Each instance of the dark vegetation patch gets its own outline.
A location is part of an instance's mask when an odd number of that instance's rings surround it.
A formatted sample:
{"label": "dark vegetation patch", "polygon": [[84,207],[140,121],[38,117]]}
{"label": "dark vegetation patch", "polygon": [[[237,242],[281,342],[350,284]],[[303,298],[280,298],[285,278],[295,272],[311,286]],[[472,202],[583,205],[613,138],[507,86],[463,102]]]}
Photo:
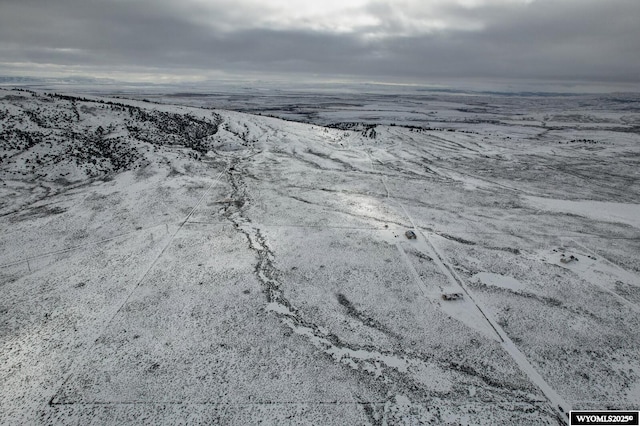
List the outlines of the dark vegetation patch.
{"label": "dark vegetation patch", "polygon": [[[150,144],[156,146],[179,146],[191,149],[196,158],[212,149],[212,136],[216,134],[223,118],[212,112],[210,118],[201,118],[188,114],[171,113],[136,107],[114,102],[56,94],[41,94],[30,92],[35,101],[16,103],[24,99],[19,96],[6,96],[2,99],[20,107],[15,111],[0,108],[0,115],[3,125],[0,129],[0,166],[17,164],[23,175],[28,173],[53,180],[59,179],[69,174],[69,165],[90,178],[104,178],[116,172],[137,169],[148,164],[146,157]],[[85,115],[104,116],[105,120],[101,125],[81,121]],[[55,167],[63,163],[66,174]]]}
{"label": "dark vegetation patch", "polygon": [[377,133],[375,129],[377,125],[375,124],[370,124],[359,122],[340,122],[327,125],[326,127],[338,129],[343,130],[348,130],[360,132],[361,135],[368,138],[374,139],[377,137]]}
{"label": "dark vegetation patch", "polygon": [[43,218],[64,213],[66,210],[62,208],[57,206],[51,207],[45,205],[27,209],[20,211],[18,215],[11,216],[9,220],[14,223],[29,219],[30,220],[39,218]]}
{"label": "dark vegetation patch", "polygon": [[368,327],[373,328],[384,333],[392,336],[397,338],[398,336],[392,332],[385,326],[365,313],[357,309],[349,299],[342,293],[337,293],[337,299],[339,304],[346,308],[346,311],[349,316],[361,322]]}
{"label": "dark vegetation patch", "polygon": [[460,237],[453,236],[449,234],[444,233],[440,233],[439,235],[447,239],[468,245],[475,245],[476,243],[472,241],[464,239]]}
{"label": "dark vegetation patch", "polygon": [[418,250],[412,249],[411,249],[407,251],[407,252],[416,257],[422,260],[431,261],[433,261],[433,259],[429,256]]}
{"label": "dark vegetation patch", "polygon": [[131,135],[137,139],[157,145],[182,145],[204,154],[212,148],[207,138],[216,134],[222,121],[220,116],[213,112],[213,120],[201,119],[189,114],[176,114],[152,110],[147,110],[127,105],[127,110],[131,118],[127,122],[127,129]]}
{"label": "dark vegetation patch", "polygon": [[515,255],[520,255],[521,253],[521,251],[519,249],[510,247],[485,247],[488,249],[492,250],[496,250],[503,251],[511,253]]}

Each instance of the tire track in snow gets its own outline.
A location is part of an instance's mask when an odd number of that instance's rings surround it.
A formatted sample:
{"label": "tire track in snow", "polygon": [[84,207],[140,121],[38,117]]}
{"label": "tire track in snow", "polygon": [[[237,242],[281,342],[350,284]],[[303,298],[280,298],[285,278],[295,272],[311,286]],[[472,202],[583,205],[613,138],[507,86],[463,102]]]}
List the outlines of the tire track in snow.
{"label": "tire track in snow", "polygon": [[501,326],[488,314],[489,310],[481,303],[473,298],[463,280],[430,240],[421,232],[425,240],[432,248],[441,262],[449,272],[448,276],[452,277],[470,298],[499,336],[501,340],[501,345],[505,351],[509,354],[516,363],[522,372],[526,374],[533,383],[540,389],[550,402],[554,410],[559,414],[559,418],[566,422],[571,407],[546,381],[529,361],[525,354],[520,351]]}
{"label": "tire track in snow", "polygon": [[[329,356],[336,362],[347,366],[357,371],[362,371],[387,381],[394,380],[395,374],[401,374],[401,383],[413,383],[417,386],[423,386],[423,382],[416,382],[415,372],[433,368],[446,369],[446,366],[401,352],[379,350],[373,347],[366,346],[362,347],[343,341],[340,337],[329,330],[305,318],[304,313],[292,304],[285,294],[279,277],[281,273],[275,265],[275,255],[269,245],[260,225],[252,223],[246,215],[243,208],[239,207],[229,211],[226,216],[236,230],[244,235],[250,248],[255,254],[257,260],[253,272],[261,284],[266,298],[265,310],[272,313],[295,334],[301,336],[321,352]],[[241,199],[243,206],[250,202],[242,177],[244,172],[237,162],[232,163],[234,171],[228,173],[233,193],[229,194],[229,199]],[[504,390],[490,384],[486,390],[504,397]],[[540,401],[528,401],[524,399],[514,403],[538,404]]]}
{"label": "tire track in snow", "polygon": [[[571,407],[545,380],[513,342],[499,324],[488,314],[489,310],[481,303],[474,299],[461,277],[457,274],[452,266],[424,233],[420,231],[404,205],[392,196],[383,174],[381,180],[387,193],[387,197],[394,202],[401,208],[412,225],[415,233],[421,235],[425,244],[423,246],[432,256],[442,273],[450,280],[451,284],[462,289],[499,337],[501,346],[515,362],[520,370],[529,378],[531,382],[539,388],[548,400],[562,422],[568,423],[568,417]],[[374,171],[374,165],[370,154],[365,150],[361,151],[368,156],[372,171]],[[405,255],[405,262],[409,259]]]}

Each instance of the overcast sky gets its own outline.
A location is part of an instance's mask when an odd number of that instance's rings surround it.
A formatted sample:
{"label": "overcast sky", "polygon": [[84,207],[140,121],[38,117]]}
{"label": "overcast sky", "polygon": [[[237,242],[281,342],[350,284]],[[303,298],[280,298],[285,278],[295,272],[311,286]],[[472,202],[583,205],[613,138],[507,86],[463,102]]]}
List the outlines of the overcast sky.
{"label": "overcast sky", "polygon": [[54,76],[71,74],[136,80],[201,79],[234,76],[304,76],[321,78],[354,77],[366,81],[429,82],[440,78],[574,80],[640,83],[640,0],[181,0],[0,0],[0,74]]}

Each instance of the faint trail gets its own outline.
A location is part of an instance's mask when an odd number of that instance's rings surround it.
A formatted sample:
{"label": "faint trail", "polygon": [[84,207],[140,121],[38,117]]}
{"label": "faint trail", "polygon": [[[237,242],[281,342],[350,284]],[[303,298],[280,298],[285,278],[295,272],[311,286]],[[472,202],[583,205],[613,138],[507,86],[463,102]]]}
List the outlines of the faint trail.
{"label": "faint trail", "polygon": [[571,409],[571,407],[545,380],[528,360],[528,358],[522,353],[508,336],[502,327],[488,314],[489,310],[481,303],[473,298],[464,281],[457,273],[449,262],[442,255],[431,241],[426,238],[423,233],[425,240],[433,249],[437,256],[448,271],[450,276],[456,281],[469,297],[499,336],[501,340],[501,345],[517,364],[521,371],[525,373],[534,384],[540,389],[550,402],[554,410],[559,413],[561,418],[566,422],[566,417]]}
{"label": "faint trail", "polygon": [[[531,382],[539,388],[548,400],[562,422],[568,423],[568,413],[572,408],[545,380],[517,347],[498,323],[492,319],[488,309],[481,303],[474,299],[471,293],[464,283],[463,279],[457,274],[452,266],[423,232],[419,231],[413,219],[403,204],[392,196],[384,176],[382,176],[381,180],[387,192],[387,197],[395,202],[403,211],[413,226],[413,231],[423,236],[424,247],[435,261],[442,273],[455,285],[461,288],[493,329],[499,338],[501,345]],[[369,159],[372,171],[374,170],[373,162],[369,153],[363,150]],[[414,278],[420,279],[414,268]]]}
{"label": "faint trail", "polygon": [[[91,186],[94,182],[102,180],[102,178],[90,178],[81,183],[75,184],[70,184],[62,188],[55,188],[41,185],[35,188],[42,188],[46,193],[45,195],[27,203],[11,211],[0,213],[0,217],[4,217],[34,209],[34,205],[45,200],[51,196],[51,191],[55,189],[55,196],[60,196],[62,195],[67,196],[69,192],[73,191],[80,188]],[[65,213],[74,209],[80,203],[90,195],[86,195],[83,199],[72,205]],[[18,181],[16,180],[6,180],[9,181]]]}
{"label": "faint trail", "polygon": [[402,256],[412,275],[416,284],[421,290],[424,296],[427,297],[428,290],[419,275],[417,271],[411,262],[406,253],[400,245],[399,243],[396,243],[396,246],[401,255]]}
{"label": "faint trail", "polygon": [[226,171],[226,167],[225,170],[221,171],[204,193],[179,226],[177,230],[173,233],[165,245],[155,259],[138,280],[136,280],[136,284],[129,293],[123,302],[119,306],[115,313],[111,317],[109,321],[104,326],[100,333],[101,336],[104,331],[113,320],[118,313],[127,302],[144,279],[157,263],[177,235],[183,228],[195,211],[201,204],[204,199],[215,185],[219,183],[220,179]]}
{"label": "faint trail", "polygon": [[183,228],[195,211],[201,204],[204,199],[215,185],[219,183],[221,177],[227,172],[228,165],[219,173],[191,210],[177,229],[167,241],[162,249],[152,262],[135,282],[131,289],[126,296],[117,306],[114,312],[110,314],[106,313],[100,317],[108,319],[99,330],[97,333],[87,338],[84,344],[84,348],[79,355],[75,357],[69,367],[69,372],[59,381],[52,387],[53,391],[53,396],[48,400],[48,405],[55,405],[61,403],[55,399],[59,391],[66,383],[73,374],[77,363],[81,360],[85,360],[93,346],[100,338],[118,314],[127,303],[143,281],[158,262],[177,235]]}
{"label": "faint trail", "polygon": [[451,266],[422,231],[418,231],[416,227],[413,230],[423,236],[424,243],[423,248],[430,253],[427,253],[434,261],[442,273],[446,276],[450,283],[462,290],[476,307],[482,316],[489,324],[494,331],[501,342],[506,341],[498,330],[500,326],[493,322],[488,314],[487,315],[488,310],[475,300],[473,296],[460,278],[455,272]]}
{"label": "faint trail", "polygon": [[[380,231],[388,231],[385,227],[366,226],[345,226],[333,225],[329,226],[325,225],[289,224],[270,224],[260,223],[259,226],[263,228],[298,228],[321,229],[344,229]],[[229,225],[229,222],[217,222],[197,221],[189,221],[186,225]]]}
{"label": "faint trail", "polygon": [[148,230],[163,226],[172,225],[176,222],[163,222],[158,224],[115,235],[115,236],[100,240],[78,245],[33,256],[24,258],[0,265],[0,268],[3,268],[16,265],[30,261],[53,256],[88,247],[105,243],[121,237],[128,236]]}
{"label": "faint trail", "polygon": [[[601,289],[603,291],[611,295],[622,304],[626,306],[635,312],[640,314],[640,307],[635,302],[630,301],[614,291],[602,285],[600,281],[596,280],[588,279],[587,276],[587,281]],[[635,277],[635,274],[630,273],[605,259],[605,262],[609,263],[613,268],[620,270],[630,277]],[[572,241],[581,248],[595,256],[596,254],[579,243],[574,240]],[[595,263],[595,261],[589,265],[588,269],[590,269]],[[599,255],[597,255],[603,259],[605,258]],[[637,282],[633,285],[637,286]]]}

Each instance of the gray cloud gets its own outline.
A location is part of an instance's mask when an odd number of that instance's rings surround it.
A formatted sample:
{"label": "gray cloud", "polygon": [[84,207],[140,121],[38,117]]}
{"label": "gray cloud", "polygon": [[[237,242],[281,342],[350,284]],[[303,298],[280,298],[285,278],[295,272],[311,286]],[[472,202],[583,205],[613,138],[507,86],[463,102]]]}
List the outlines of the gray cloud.
{"label": "gray cloud", "polygon": [[[108,73],[111,69],[183,75],[198,74],[205,76],[214,71],[223,71],[231,74],[248,72],[305,73],[323,76],[348,75],[373,79],[400,78],[417,81],[443,77],[474,78],[580,79],[603,81],[637,82],[640,78],[640,27],[636,22],[640,14],[640,3],[636,0],[541,0],[530,2],[488,2],[471,7],[449,2],[373,1],[352,10],[354,21],[363,16],[368,19],[348,30],[314,29],[313,17],[292,23],[279,16],[266,16],[271,10],[254,2],[240,7],[238,2],[223,1],[105,0],[5,1],[0,4],[0,72],[8,70],[28,73],[32,66],[49,64],[59,72],[75,71]],[[325,16],[322,25],[333,22]]]}

